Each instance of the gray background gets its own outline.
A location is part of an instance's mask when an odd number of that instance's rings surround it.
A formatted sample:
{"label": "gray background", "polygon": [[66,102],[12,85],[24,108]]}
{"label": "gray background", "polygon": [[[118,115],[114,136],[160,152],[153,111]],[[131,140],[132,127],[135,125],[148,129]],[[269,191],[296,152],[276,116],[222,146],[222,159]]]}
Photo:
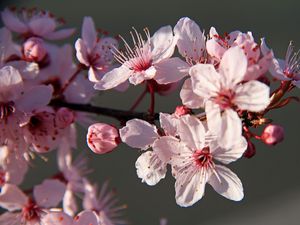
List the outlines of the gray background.
{"label": "gray background", "polygon": [[[299,168],[300,164],[299,139],[299,104],[293,103],[285,109],[275,112],[270,115],[278,124],[284,125],[286,132],[286,137],[284,143],[272,148],[257,143],[257,155],[251,159],[242,159],[230,166],[240,177],[244,185],[245,197],[240,203],[232,202],[221,197],[207,186],[205,197],[191,208],[181,208],[176,205],[174,197],[174,180],[170,176],[154,187],[150,187],[140,182],[136,175],[134,164],[139,154],[136,150],[130,149],[123,145],[115,152],[102,156],[91,154],[85,145],[84,130],[78,140],[80,150],[90,157],[90,167],[95,169],[91,176],[94,181],[100,183],[107,179],[111,180],[111,185],[116,187],[120,200],[128,204],[127,217],[134,225],[157,225],[160,217],[167,217],[170,225],[212,225],[219,224],[242,225],[300,225],[300,182]],[[300,2],[291,0],[279,1],[199,1],[187,0],[183,1],[173,0],[165,1],[161,0],[105,1],[94,0],[76,1],[69,0],[65,1],[51,0],[29,1],[1,0],[1,9],[9,5],[43,8],[65,18],[69,26],[77,27],[79,33],[83,16],[93,16],[97,27],[108,30],[114,35],[121,34],[126,38],[132,26],[140,29],[146,26],[153,32],[161,26],[169,24],[174,26],[179,18],[183,16],[189,16],[199,23],[202,29],[209,30],[210,26],[215,26],[220,33],[237,29],[244,31],[252,31],[256,39],[265,36],[279,57],[284,57],[287,45],[290,39],[295,41],[296,46],[300,46],[300,33],[299,29],[300,15],[299,10]],[[138,87],[130,89],[126,95],[114,92],[109,92],[99,96],[98,105],[127,109],[142,89]],[[40,182],[43,177],[55,173],[54,165],[55,157],[50,155],[47,165],[38,158],[33,164],[34,169],[28,176],[26,186]],[[176,93],[167,97],[160,98],[157,103],[157,110],[169,112],[181,101]],[[146,110],[148,102],[147,98],[145,104],[141,105],[140,110]],[[72,44],[81,34],[77,33],[71,41]],[[111,121],[101,116],[98,121]]]}

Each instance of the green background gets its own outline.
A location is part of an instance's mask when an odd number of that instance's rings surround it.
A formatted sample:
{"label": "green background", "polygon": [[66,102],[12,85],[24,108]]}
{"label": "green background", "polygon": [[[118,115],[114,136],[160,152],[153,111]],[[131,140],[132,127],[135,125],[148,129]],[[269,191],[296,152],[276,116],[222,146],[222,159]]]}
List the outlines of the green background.
{"label": "green background", "polygon": [[[100,183],[109,178],[112,186],[116,187],[120,200],[128,205],[126,212],[127,218],[135,225],[157,225],[160,217],[167,217],[170,225],[212,225],[219,224],[242,225],[300,225],[300,181],[299,117],[300,109],[299,104],[293,103],[284,109],[270,114],[277,124],[281,124],[285,127],[286,137],[284,142],[272,148],[257,143],[257,155],[251,159],[242,159],[230,165],[231,169],[237,173],[244,185],[245,197],[240,203],[232,202],[220,196],[207,186],[205,197],[191,208],[181,208],[176,205],[174,197],[174,181],[170,174],[155,187],[150,187],[144,184],[137,178],[134,163],[140,152],[123,145],[114,152],[103,156],[92,154],[85,145],[84,130],[78,139],[80,146],[78,151],[88,155],[90,161],[89,166],[95,170],[90,177],[96,182]],[[300,47],[300,15],[299,10],[300,2],[291,0],[281,1],[194,1],[190,0],[180,1],[176,0],[126,1],[101,1],[93,0],[75,1],[69,0],[65,1],[53,0],[28,1],[2,0],[0,4],[1,8],[13,5],[31,7],[36,6],[42,9],[46,9],[65,19],[70,27],[77,27],[78,31],[71,40],[72,45],[80,34],[80,27],[84,16],[92,16],[95,21],[97,27],[107,30],[114,35],[121,34],[126,38],[132,26],[140,30],[146,26],[153,32],[163,25],[175,25],[179,18],[187,16],[195,20],[202,29],[209,30],[210,26],[215,26],[220,33],[237,29],[245,32],[252,31],[257,41],[262,37],[267,37],[268,44],[274,49],[277,56],[284,57],[286,48],[290,40],[294,40],[296,45]],[[97,103],[102,106],[128,109],[142,88],[138,87],[130,89],[126,95],[112,91],[98,96]],[[33,169],[27,177],[27,182],[25,186],[41,182],[42,177],[55,173],[54,165],[55,157],[50,154],[48,164],[43,163],[41,159],[34,160]],[[177,92],[171,96],[158,98],[157,105],[157,111],[171,112],[180,102]],[[148,97],[139,109],[146,110],[149,101]],[[112,121],[100,116],[99,121]],[[296,93],[299,97],[299,89]]]}

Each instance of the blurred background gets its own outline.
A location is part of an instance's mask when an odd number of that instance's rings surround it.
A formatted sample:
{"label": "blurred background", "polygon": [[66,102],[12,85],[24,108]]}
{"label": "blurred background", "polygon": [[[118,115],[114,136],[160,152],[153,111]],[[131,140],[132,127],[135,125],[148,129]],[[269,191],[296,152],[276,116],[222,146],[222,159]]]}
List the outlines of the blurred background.
{"label": "blurred background", "polygon": [[[91,153],[85,143],[85,130],[82,129],[78,138],[79,149],[77,151],[88,155],[90,161],[89,166],[95,171],[90,175],[94,181],[100,184],[109,178],[111,186],[116,188],[120,201],[127,204],[126,217],[134,225],[158,225],[160,218],[164,217],[168,219],[168,225],[216,225],[220,224],[239,225],[300,225],[300,149],[299,145],[300,113],[299,103],[293,103],[283,110],[275,111],[269,115],[275,122],[285,127],[286,135],[284,142],[271,148],[257,142],[257,155],[251,159],[242,159],[228,166],[238,174],[244,185],[245,198],[240,202],[232,202],[220,196],[207,185],[206,193],[203,199],[190,208],[182,208],[176,205],[175,199],[174,180],[170,175],[153,188],[142,183],[136,174],[135,161],[139,155],[138,151],[123,145],[111,154],[103,155],[96,155]],[[65,18],[68,27],[77,27],[77,32],[69,41],[72,45],[80,35],[83,16],[92,16],[97,27],[108,31],[113,35],[121,34],[125,39],[129,37],[129,30],[133,26],[139,30],[147,26],[153,34],[159,27],[167,24],[174,26],[180,17],[187,16],[195,20],[201,28],[208,31],[212,25],[221,33],[228,32],[238,29],[244,32],[252,31],[257,41],[262,37],[266,37],[268,45],[273,48],[278,57],[284,58],[286,49],[290,40],[295,40],[296,49],[300,47],[300,15],[299,11],[300,1],[293,0],[277,1],[264,1],[260,0],[242,1],[231,1],[156,0],[146,1],[138,0],[114,1],[86,0],[82,1],[68,0],[61,1],[49,0],[0,0],[0,6],[1,10],[7,6],[28,7],[35,7],[52,11],[56,16]],[[98,105],[123,109],[128,109],[143,88],[132,88],[125,94],[112,91],[99,95],[97,99]],[[48,156],[50,161],[46,164],[38,158],[33,164],[33,170],[27,177],[26,187],[40,182],[44,176],[50,176],[56,172],[54,154]],[[177,92],[169,96],[157,98],[157,111],[172,112],[176,105],[181,103]],[[149,99],[145,98],[145,102],[137,109],[142,110],[147,109]],[[111,122],[116,122],[100,116],[98,121]]]}

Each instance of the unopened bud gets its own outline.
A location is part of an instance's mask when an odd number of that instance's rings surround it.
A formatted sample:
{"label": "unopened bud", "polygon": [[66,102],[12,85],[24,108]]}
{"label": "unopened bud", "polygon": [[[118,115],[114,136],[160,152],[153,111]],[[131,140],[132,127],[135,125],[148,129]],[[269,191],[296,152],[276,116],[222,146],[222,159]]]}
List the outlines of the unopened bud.
{"label": "unopened bud", "polygon": [[177,106],[174,113],[175,115],[175,116],[179,117],[190,113],[191,111],[190,109],[183,105],[181,106]]}
{"label": "unopened bud", "polygon": [[117,147],[120,142],[120,139],[118,130],[113,126],[107,124],[101,123],[97,123],[92,125],[88,128],[87,139],[87,143],[89,147],[93,152],[98,154],[102,154],[110,152],[116,147]]}
{"label": "unopened bud", "polygon": [[58,110],[56,114],[56,123],[59,128],[65,128],[67,127],[74,122],[75,116],[73,112],[67,108],[65,108],[63,107]]}
{"label": "unopened bud", "polygon": [[247,158],[252,158],[256,153],[256,148],[254,144],[250,141],[248,141],[248,145],[247,149],[244,153],[243,156]]}
{"label": "unopened bud", "polygon": [[261,136],[261,139],[265,144],[270,145],[275,145],[281,142],[284,138],[284,130],[282,126],[270,124],[271,125],[266,126]]}
{"label": "unopened bud", "polygon": [[24,56],[26,60],[37,62],[38,62],[42,61],[45,57],[47,53],[47,51],[45,47],[44,42],[42,39],[35,37],[31,37],[33,38],[29,38],[23,45]]}

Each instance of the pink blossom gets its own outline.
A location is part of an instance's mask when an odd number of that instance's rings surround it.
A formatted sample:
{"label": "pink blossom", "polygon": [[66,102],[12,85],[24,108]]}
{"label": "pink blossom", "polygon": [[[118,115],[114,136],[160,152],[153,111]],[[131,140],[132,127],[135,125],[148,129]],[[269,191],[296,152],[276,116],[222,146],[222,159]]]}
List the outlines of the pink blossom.
{"label": "pink blossom", "polygon": [[105,74],[103,78],[99,82],[95,84],[95,88],[99,90],[105,90],[113,88],[126,81],[127,80],[134,85],[138,85],[144,81],[153,79],[160,84],[167,84],[177,82],[187,75],[187,71],[188,65],[180,59],[176,57],[170,58],[174,52],[175,44],[176,44],[173,35],[171,26],[165,26],[161,28],[151,37],[148,29],[144,29],[146,36],[146,40],[143,40],[141,35],[135,30],[131,33],[133,40],[134,47],[132,49],[124,39],[124,41],[126,52],[122,52],[116,49],[115,50],[115,57],[122,65]]}
{"label": "pink blossom", "polygon": [[246,149],[247,143],[244,138],[238,140],[232,144],[231,148],[224,148],[219,145],[216,138],[210,137],[206,135],[206,130],[200,121],[195,117],[188,115],[180,117],[177,128],[180,139],[170,136],[164,136],[154,142],[153,147],[160,159],[166,163],[170,163],[173,169],[173,173],[176,179],[175,187],[177,204],[184,207],[190,206],[200,200],[204,194],[205,184],[208,183],[221,195],[231,200],[238,201],[244,197],[243,188],[240,180],[233,172],[224,166],[215,164],[215,160],[222,162],[223,164],[227,164],[240,158]]}
{"label": "pink blossom", "polygon": [[110,125],[102,123],[97,123],[92,125],[88,128],[87,139],[87,143],[89,147],[94,153],[101,154],[107,153],[113,151],[113,149],[117,147],[120,141],[118,130],[114,127]]}
{"label": "pink blossom", "polygon": [[71,28],[67,29],[62,29],[56,32],[56,30],[60,23],[57,19],[55,19],[51,13],[43,11],[22,9],[19,11],[6,8],[1,14],[3,22],[6,27],[12,31],[22,34],[26,38],[34,36],[41,37],[50,40],[56,40],[63,39],[68,37],[74,33],[75,29]]}
{"label": "pink blossom", "polygon": [[31,61],[39,62],[43,60],[47,54],[47,51],[44,45],[44,43],[42,39],[35,37],[34,37],[27,39],[27,40],[23,45],[23,53],[26,60]]}
{"label": "pink blossom", "polygon": [[241,83],[245,76],[247,68],[247,60],[242,50],[238,47],[234,47],[227,50],[224,54],[220,63],[219,70],[215,70],[214,66],[210,65],[199,64],[192,67],[190,70],[193,92],[199,96],[200,100],[205,102],[205,108],[209,129],[217,135],[220,135],[220,141],[225,147],[229,147],[233,141],[241,136],[242,132],[242,123],[236,110],[247,110],[253,112],[258,112],[264,110],[270,102],[269,97],[270,88],[261,82],[253,80],[245,83]]}
{"label": "pink blossom", "polygon": [[270,145],[275,145],[283,141],[284,137],[284,131],[283,127],[278,125],[270,124],[265,127],[261,136],[262,141],[267,144]]}

